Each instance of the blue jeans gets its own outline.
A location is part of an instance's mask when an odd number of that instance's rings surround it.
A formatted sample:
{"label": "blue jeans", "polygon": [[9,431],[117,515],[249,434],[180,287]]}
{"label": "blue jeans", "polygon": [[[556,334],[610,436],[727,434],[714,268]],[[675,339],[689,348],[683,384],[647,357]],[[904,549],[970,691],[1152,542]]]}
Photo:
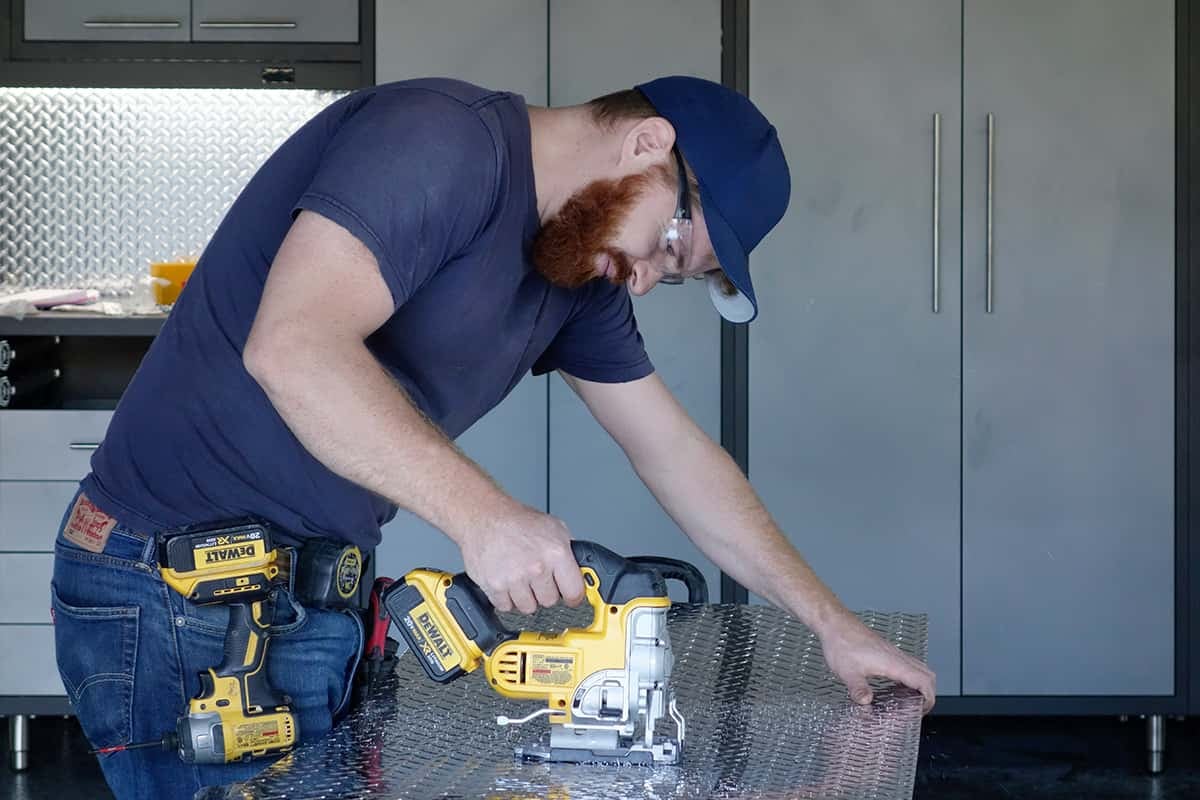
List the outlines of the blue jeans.
{"label": "blue jeans", "polygon": [[[195,606],[165,584],[158,571],[154,537],[116,526],[100,554],[81,549],[57,534],[51,593],[58,669],[85,735],[94,748],[157,740],[175,729],[176,720],[200,687],[198,673],[222,662],[224,635],[229,613],[227,606]],[[354,612],[308,609],[282,601],[273,627],[267,669],[272,685],[291,697],[303,743],[325,735],[347,707],[362,646],[362,622]],[[245,780],[266,768],[273,759],[223,765],[189,765],[173,750],[148,748],[98,755],[108,785],[117,798],[192,798],[201,788]]]}

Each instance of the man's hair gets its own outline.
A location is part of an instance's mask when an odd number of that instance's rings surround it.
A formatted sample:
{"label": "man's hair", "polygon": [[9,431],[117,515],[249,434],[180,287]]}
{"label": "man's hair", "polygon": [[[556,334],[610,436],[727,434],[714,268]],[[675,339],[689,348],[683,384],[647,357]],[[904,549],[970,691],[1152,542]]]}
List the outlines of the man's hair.
{"label": "man's hair", "polygon": [[657,111],[644,94],[636,89],[626,89],[595,98],[587,104],[596,122],[601,125],[608,126],[625,119],[644,119],[659,115]]}

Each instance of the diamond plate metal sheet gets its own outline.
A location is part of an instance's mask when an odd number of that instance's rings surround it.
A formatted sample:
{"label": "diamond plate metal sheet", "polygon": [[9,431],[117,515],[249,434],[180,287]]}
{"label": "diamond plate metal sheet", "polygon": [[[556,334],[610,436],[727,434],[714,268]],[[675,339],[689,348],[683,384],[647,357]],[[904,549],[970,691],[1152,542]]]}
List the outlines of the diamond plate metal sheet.
{"label": "diamond plate metal sheet", "polygon": [[[895,800],[912,797],[921,723],[921,695],[905,688],[879,683],[872,706],[856,707],[826,667],[817,638],[799,622],[771,607],[740,605],[673,606],[669,623],[676,660],[673,682],[688,726],[680,764],[668,767],[523,763],[513,758],[513,746],[534,741],[548,728],[544,718],[512,729],[495,725],[496,714],[519,716],[539,706],[506,700],[485,685],[481,670],[443,687],[430,681],[410,653],[401,656],[394,672],[382,678],[364,703],[320,741],[299,748],[250,781],[227,787],[221,796],[242,800],[284,798],[442,798],[597,800],[640,798],[826,798],[836,800]],[[924,615],[863,613],[865,623],[905,651],[924,660],[928,633]],[[587,622],[586,614],[556,607],[531,618],[507,617],[508,626],[554,630]]]}
{"label": "diamond plate metal sheet", "polygon": [[198,256],[240,190],[271,153],[305,121],[345,92],[298,90],[87,89],[0,88],[0,289],[89,287],[117,295],[130,292],[147,274],[150,261]]}

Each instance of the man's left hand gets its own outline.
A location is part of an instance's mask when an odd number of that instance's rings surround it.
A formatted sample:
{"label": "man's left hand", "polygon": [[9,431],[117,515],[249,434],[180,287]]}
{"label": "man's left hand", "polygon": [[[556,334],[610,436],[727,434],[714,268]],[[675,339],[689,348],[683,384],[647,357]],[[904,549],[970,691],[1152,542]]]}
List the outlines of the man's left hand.
{"label": "man's left hand", "polygon": [[852,701],[863,705],[870,704],[873,695],[867,679],[877,677],[887,678],[917,690],[924,696],[924,713],[931,710],[935,701],[935,675],[924,663],[902,652],[869,629],[854,614],[844,613],[824,629],[821,638],[824,655],[829,667],[846,685]]}

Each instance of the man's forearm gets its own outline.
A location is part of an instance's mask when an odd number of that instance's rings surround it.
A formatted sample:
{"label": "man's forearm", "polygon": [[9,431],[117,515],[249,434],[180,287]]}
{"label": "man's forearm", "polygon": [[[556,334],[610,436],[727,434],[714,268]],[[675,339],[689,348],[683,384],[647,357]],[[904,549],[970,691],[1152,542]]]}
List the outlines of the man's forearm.
{"label": "man's forearm", "polygon": [[279,357],[267,342],[258,353],[247,352],[247,366],[287,425],[309,452],[334,472],[404,507],[436,526],[461,545],[461,537],[503,506],[514,503],[486,474],[423,416],[362,343],[313,336],[289,341],[286,360]]}
{"label": "man's forearm", "polygon": [[683,436],[669,457],[655,461],[643,457],[648,463],[634,463],[635,470],[676,522],[714,563],[744,586],[801,619],[809,627],[819,632],[832,620],[847,613],[842,604],[783,535],[733,460],[697,428],[691,435]]}

